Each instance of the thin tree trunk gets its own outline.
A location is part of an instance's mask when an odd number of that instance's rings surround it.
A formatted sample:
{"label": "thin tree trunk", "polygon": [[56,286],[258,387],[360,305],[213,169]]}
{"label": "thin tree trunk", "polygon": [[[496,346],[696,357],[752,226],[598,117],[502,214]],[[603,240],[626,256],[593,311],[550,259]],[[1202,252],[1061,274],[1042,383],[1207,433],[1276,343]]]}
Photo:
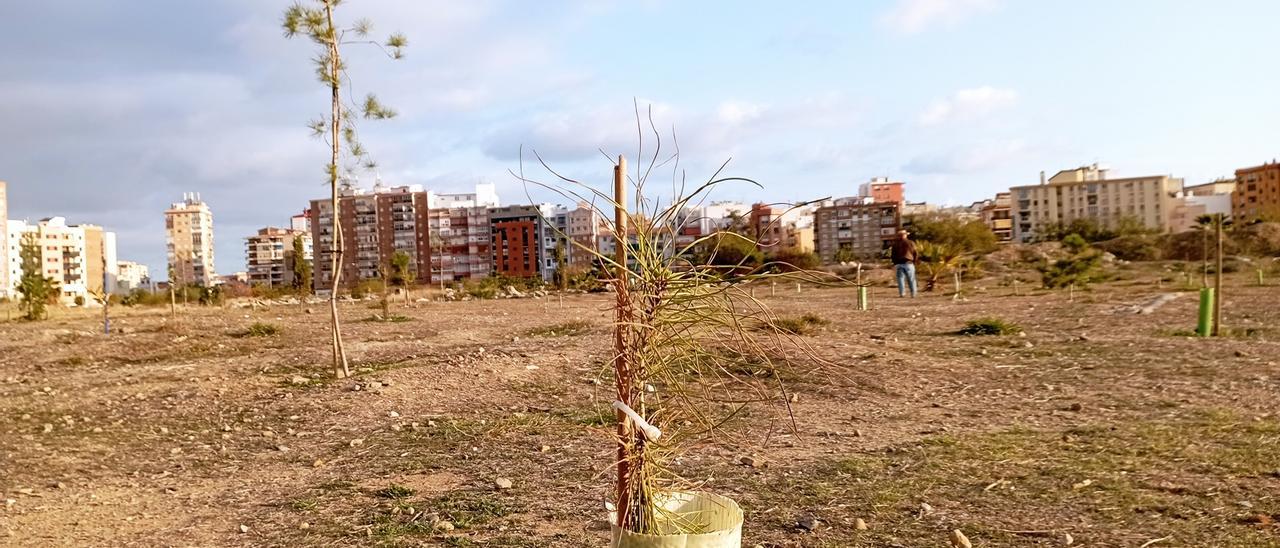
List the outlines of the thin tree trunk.
{"label": "thin tree trunk", "polygon": [[1207,238],[1208,234],[1206,230],[1202,228],[1202,287],[1208,287],[1208,245]]}
{"label": "thin tree trunk", "polygon": [[344,248],[340,219],[340,201],[338,179],[340,148],[341,101],[340,96],[340,61],[336,30],[333,23],[332,4],[325,3],[329,34],[331,100],[331,123],[332,155],[330,169],[330,176],[332,203],[332,229],[333,233],[332,258],[333,272],[330,299],[333,365],[336,378],[344,378],[350,375],[349,367],[342,340],[338,308],[338,294],[340,286]]}

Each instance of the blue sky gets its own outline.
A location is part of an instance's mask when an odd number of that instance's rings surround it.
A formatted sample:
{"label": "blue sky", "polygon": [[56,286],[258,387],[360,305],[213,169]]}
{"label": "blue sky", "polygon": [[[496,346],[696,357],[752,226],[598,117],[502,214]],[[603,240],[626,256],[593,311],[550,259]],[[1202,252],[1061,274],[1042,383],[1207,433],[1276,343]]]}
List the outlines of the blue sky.
{"label": "blue sky", "polygon": [[[869,177],[883,175],[908,182],[908,199],[964,204],[1058,170],[1100,160],[1120,175],[1166,173],[1202,182],[1280,156],[1280,87],[1272,22],[1280,19],[1280,3],[1265,1],[1176,2],[1155,0],[1050,2],[1002,0],[888,0],[853,2],[501,1],[435,1],[349,0],[342,18],[370,17],[379,33],[403,31],[411,40],[406,59],[393,63],[369,48],[348,53],[356,94],[373,91],[402,114],[392,121],[362,124],[360,133],[380,163],[383,182],[458,192],[481,180],[497,183],[505,202],[524,201],[525,189],[511,177],[520,145],[537,150],[565,174],[604,184],[610,168],[597,149],[635,156],[634,99],[652,109],[663,133],[677,132],[688,177],[696,180],[730,157],[729,173],[759,180],[765,188],[723,187],[715,199],[786,201],[852,194]],[[120,255],[164,272],[163,208],[187,191],[199,191],[215,210],[217,271],[244,270],[243,238],[262,226],[284,224],[311,199],[324,196],[325,145],[310,138],[303,124],[326,108],[325,92],[311,75],[309,43],[283,39],[277,21],[287,3],[265,0],[89,2],[85,1],[4,2],[0,62],[0,179],[10,182],[10,217],[67,216],[70,221],[101,224],[120,233]]]}

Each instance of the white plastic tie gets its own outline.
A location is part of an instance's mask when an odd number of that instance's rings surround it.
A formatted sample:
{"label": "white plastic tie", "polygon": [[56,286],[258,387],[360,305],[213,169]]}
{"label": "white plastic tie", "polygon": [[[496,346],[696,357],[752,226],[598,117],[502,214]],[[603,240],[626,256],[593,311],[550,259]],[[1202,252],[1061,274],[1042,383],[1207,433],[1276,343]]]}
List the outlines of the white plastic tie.
{"label": "white plastic tie", "polygon": [[614,401],[612,407],[623,412],[630,420],[643,434],[647,441],[656,441],[663,435],[660,429],[650,424],[634,410],[621,401]]}

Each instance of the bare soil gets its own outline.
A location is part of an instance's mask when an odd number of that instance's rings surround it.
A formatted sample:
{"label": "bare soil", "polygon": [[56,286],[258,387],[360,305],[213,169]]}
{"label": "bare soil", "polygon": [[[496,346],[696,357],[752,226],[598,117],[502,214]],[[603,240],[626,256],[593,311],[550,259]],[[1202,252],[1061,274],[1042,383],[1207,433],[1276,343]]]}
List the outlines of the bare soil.
{"label": "bare soil", "polygon": [[[363,321],[378,311],[367,303],[349,303],[342,309],[355,378],[330,380],[326,308],[185,309],[174,319],[163,309],[117,310],[123,334],[101,335],[98,315],[64,312],[51,322],[0,322],[0,546],[603,546],[612,450],[605,360],[609,353],[609,295],[552,296],[548,298],[393,305],[406,322]],[[1156,280],[1161,273],[1134,271],[1110,283],[1069,295],[977,282],[962,301],[940,293],[900,300],[886,284],[874,287],[871,312],[859,312],[850,289],[758,288],[758,295],[784,317],[810,313],[828,321],[803,335],[820,355],[842,365],[830,378],[794,377],[796,431],[753,437],[753,444],[705,443],[680,460],[678,472],[740,502],[746,511],[745,546],[942,546],[957,528],[977,546],[1065,546],[1159,546],[1280,546],[1280,287],[1254,287],[1246,273],[1230,278],[1224,309],[1230,337],[1193,339],[1196,294]],[[1026,335],[967,337],[954,334],[967,320],[992,316],[1021,325]],[[1184,294],[1149,315],[1129,310],[1167,291]],[[255,321],[280,327],[276,335],[247,336]],[[736,427],[765,432],[761,414]],[[455,526],[447,531],[430,525],[432,513]],[[755,468],[740,464],[746,454],[758,459]]]}

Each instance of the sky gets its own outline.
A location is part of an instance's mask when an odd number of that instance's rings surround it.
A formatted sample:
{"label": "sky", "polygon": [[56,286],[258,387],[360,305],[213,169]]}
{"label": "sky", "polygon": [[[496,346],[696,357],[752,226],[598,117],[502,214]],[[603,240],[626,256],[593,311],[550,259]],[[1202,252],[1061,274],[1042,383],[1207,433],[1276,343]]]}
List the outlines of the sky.
{"label": "sky", "polygon": [[[680,164],[667,163],[650,178],[652,187],[670,188],[673,176],[700,183],[728,159],[724,174],[749,178],[760,184],[725,184],[713,190],[712,200],[787,202],[856,194],[859,184],[879,175],[906,182],[908,200],[963,205],[1064,169],[1101,161],[1117,176],[1168,174],[1201,183],[1280,156],[1280,82],[1272,22],[1280,18],[1280,3],[1268,0],[1168,1],[867,0],[863,1],[491,0],[349,0],[339,8],[339,23],[369,18],[378,37],[400,31],[410,39],[405,58],[395,62],[373,47],[351,44],[345,51],[354,96],[372,92],[400,113],[393,120],[359,123],[360,136],[380,166],[376,175],[387,185],[418,184],[440,192],[464,192],[480,181],[495,183],[504,202],[569,201],[511,175],[552,181],[530,153],[536,152],[559,173],[604,189],[612,175],[607,155],[652,156],[649,114],[662,139],[661,160],[679,148]],[[290,2],[270,0],[133,0],[126,2],[0,0],[0,180],[8,181],[11,219],[65,216],[69,222],[98,224],[118,233],[119,258],[147,263],[158,280],[164,273],[163,210],[186,192],[199,192],[214,211],[217,272],[244,271],[244,238],[263,226],[284,226],[313,199],[326,197],[327,145],[311,137],[305,124],[327,109],[327,91],[312,75],[313,44],[281,35],[280,15]],[[642,114],[643,141],[637,135],[636,104]],[[376,174],[363,173],[359,183],[371,187]]]}

